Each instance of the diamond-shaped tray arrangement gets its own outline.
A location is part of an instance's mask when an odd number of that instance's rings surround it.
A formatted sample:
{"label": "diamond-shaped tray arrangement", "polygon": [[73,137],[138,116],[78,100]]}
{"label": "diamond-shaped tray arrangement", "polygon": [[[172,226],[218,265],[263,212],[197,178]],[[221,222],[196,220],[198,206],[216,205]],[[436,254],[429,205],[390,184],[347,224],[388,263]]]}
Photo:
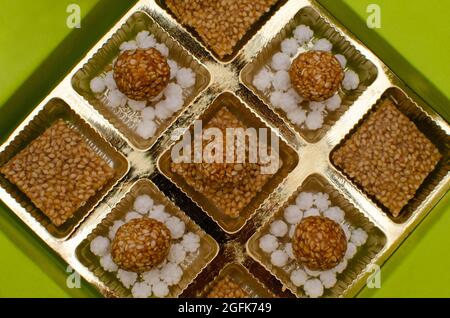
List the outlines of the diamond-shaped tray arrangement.
{"label": "diamond-shaped tray arrangement", "polygon": [[[196,29],[181,23],[165,1],[141,0],[96,44],[65,78],[33,111],[17,128],[0,148],[0,167],[9,161],[58,119],[64,119],[79,132],[112,169],[113,176],[102,190],[76,211],[75,216],[63,229],[52,225],[45,214],[30,201],[22,190],[0,174],[0,199],[55,252],[105,296],[126,297],[145,292],[138,283],[146,273],[135,276],[117,273],[113,263],[108,263],[108,248],[98,252],[101,258],[91,252],[93,240],[98,236],[109,237],[117,221],[133,219],[127,213],[136,208],[139,196],[150,196],[153,206],[163,205],[167,214],[159,215],[164,222],[181,222],[188,238],[177,238],[176,244],[188,251],[181,259],[174,249],[169,258],[178,260],[182,273],[177,281],[153,288],[153,296],[205,297],[205,292],[220,279],[246,286],[244,292],[253,297],[315,297],[353,297],[359,292],[372,272],[372,265],[382,265],[448,190],[450,185],[449,168],[450,126],[367,48],[314,0],[279,0],[249,28],[230,54],[221,56],[208,47]],[[170,168],[170,152],[177,141],[170,137],[177,132],[190,130],[196,118],[208,121],[223,106],[248,126],[268,128],[280,138],[281,167],[235,220],[224,216],[218,208]],[[336,163],[334,154],[351,140],[385,101],[389,101],[419,129],[439,150],[441,158],[402,210],[394,217],[383,203],[383,199],[367,190],[367,183],[358,182],[350,172]],[[340,90],[341,107],[327,111],[320,128],[310,130],[312,123],[303,124],[277,103],[272,90],[254,80],[263,69],[276,72],[279,65],[273,64],[274,56],[282,50],[291,50],[289,63],[301,53],[318,48],[326,38],[332,46],[332,53],[344,57],[344,70],[356,73],[360,79],[353,87]],[[179,68],[189,69],[195,76],[195,84],[183,87],[183,103],[156,122],[154,131],[144,138],[148,131],[139,130],[141,104],[125,107],[126,100],[109,97],[112,65],[126,42],[132,49],[142,31],[148,31],[154,41]],[[348,248],[343,266],[333,271],[313,271],[298,268],[289,238],[294,235],[299,213],[304,216],[324,214],[336,219],[346,230]],[[308,26],[314,35],[291,49],[284,40],[291,38],[299,25]],[[92,80],[99,76],[105,78],[108,88],[92,86]],[[314,192],[316,209],[303,198]],[[343,214],[327,214],[330,207]],[[118,107],[107,106],[113,101]],[[303,205],[305,211],[295,210]]]}

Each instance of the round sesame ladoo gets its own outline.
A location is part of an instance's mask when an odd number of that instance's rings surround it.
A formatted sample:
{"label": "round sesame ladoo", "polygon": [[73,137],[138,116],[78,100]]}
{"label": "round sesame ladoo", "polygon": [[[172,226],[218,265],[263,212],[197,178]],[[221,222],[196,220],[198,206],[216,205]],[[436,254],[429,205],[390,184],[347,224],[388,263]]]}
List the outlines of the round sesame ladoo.
{"label": "round sesame ladoo", "polygon": [[340,63],[331,53],[323,51],[308,51],[298,56],[292,63],[289,72],[290,78],[293,86],[299,94],[305,99],[309,101],[318,101],[318,102],[326,100],[333,96],[338,90],[344,78],[344,72]]}
{"label": "round sesame ladoo", "polygon": [[142,101],[151,99],[159,95],[168,84],[170,77],[170,68],[165,57],[157,50],[153,48],[147,49],[140,49],[124,51],[119,56],[114,65],[114,78],[118,89],[130,99],[138,101]]}
{"label": "round sesame ladoo", "polygon": [[293,238],[292,246],[294,254],[299,262],[311,270],[317,271],[318,270],[323,271],[331,269],[338,265],[343,260],[347,247],[347,240],[344,232],[339,224],[328,218],[320,216],[305,217],[297,226]]}
{"label": "round sesame ladoo", "polygon": [[122,269],[133,272],[140,273],[148,271],[163,261],[169,252],[171,241],[171,237],[169,229],[162,223],[154,219],[143,217],[144,218],[134,219],[123,225],[119,228],[112,243],[111,252],[113,261]]}

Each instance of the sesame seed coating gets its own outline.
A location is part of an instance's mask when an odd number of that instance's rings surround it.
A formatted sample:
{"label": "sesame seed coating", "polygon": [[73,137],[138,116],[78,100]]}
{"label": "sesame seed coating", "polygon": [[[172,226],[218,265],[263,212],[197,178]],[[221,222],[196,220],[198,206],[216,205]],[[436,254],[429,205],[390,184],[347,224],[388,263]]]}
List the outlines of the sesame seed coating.
{"label": "sesame seed coating", "polygon": [[139,101],[148,100],[160,94],[168,84],[170,77],[170,68],[165,57],[157,50],[153,48],[145,49],[129,50],[121,53],[114,65],[114,79],[119,90],[128,97],[133,100]]}
{"label": "sesame seed coating", "polygon": [[311,216],[303,219],[296,227],[292,244],[293,251],[299,262],[311,270],[328,270],[338,265],[344,257],[347,247],[347,240],[345,234],[340,225],[328,218],[320,216]]}
{"label": "sesame seed coating", "polygon": [[214,1],[208,0],[167,0],[166,3],[168,7],[181,22],[181,23],[194,28],[206,45],[222,58],[233,53],[233,49],[236,45],[243,37],[254,23],[275,4],[278,0],[218,0]]}
{"label": "sesame seed coating", "polygon": [[311,101],[323,101],[333,96],[338,90],[344,77],[344,72],[339,62],[331,53],[323,51],[309,51],[300,55],[293,61],[289,71],[290,78],[293,86],[300,95],[305,99]]}
{"label": "sesame seed coating", "polygon": [[143,217],[144,218],[134,219],[126,223],[119,228],[112,243],[111,253],[114,261],[119,267],[127,271],[142,273],[148,271],[163,261],[169,252],[171,241],[171,237],[169,229],[162,223],[154,219]]}
{"label": "sesame seed coating", "polygon": [[442,156],[434,145],[415,125],[411,120],[398,109],[390,99],[386,99],[381,104],[379,108],[369,116],[346,142],[332,154],[332,160],[335,165],[340,168],[368,194],[373,196],[391,212],[393,216],[398,216],[403,208],[414,195],[424,180],[434,169]]}
{"label": "sesame seed coating", "polygon": [[39,209],[47,216],[54,225],[59,226],[65,223],[92,196],[106,184],[114,175],[114,171],[85,141],[82,136],[67,125],[64,120],[60,119],[16,155],[0,169],[1,173],[21,190],[33,203]]}
{"label": "sesame seed coating", "polygon": [[[227,163],[225,159],[222,163],[171,163],[171,168],[172,172],[183,176],[187,183],[210,200],[228,216],[232,218],[239,217],[240,212],[261,190],[273,174],[261,174],[261,165],[259,162],[253,163],[246,161],[242,163]],[[226,138],[226,128],[245,128],[243,124],[231,113],[225,108],[221,108],[217,113],[204,128],[217,128],[222,131],[224,138],[224,156],[226,156],[227,147],[234,145],[227,145]],[[240,146],[235,140],[235,155]]]}
{"label": "sesame seed coating", "polygon": [[244,291],[241,287],[228,276],[226,276],[215,283],[210,292],[208,293],[207,298],[247,298],[249,297],[248,293]]}

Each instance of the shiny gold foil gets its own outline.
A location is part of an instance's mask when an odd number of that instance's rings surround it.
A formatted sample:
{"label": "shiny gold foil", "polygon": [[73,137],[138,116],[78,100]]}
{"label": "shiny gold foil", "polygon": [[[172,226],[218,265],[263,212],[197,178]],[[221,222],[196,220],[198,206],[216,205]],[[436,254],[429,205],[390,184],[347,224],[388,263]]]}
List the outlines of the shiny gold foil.
{"label": "shiny gold foil", "polygon": [[150,181],[146,179],[141,179],[134,184],[126,195],[111,211],[88,237],[77,247],[76,252],[78,259],[107,286],[111,295],[117,297],[130,297],[131,293],[129,289],[124,288],[121,282],[117,279],[116,274],[105,271],[100,265],[98,256],[94,255],[90,250],[90,243],[96,236],[107,236],[110,228],[116,220],[121,220],[129,212],[133,210],[133,205],[137,196],[145,194],[149,195],[155,202],[155,204],[161,204],[165,206],[165,211],[171,215],[180,218],[186,225],[186,231],[196,233],[200,238],[200,246],[198,254],[191,260],[186,261],[180,264],[183,271],[183,276],[179,284],[169,288],[169,295],[166,297],[177,297],[213,259],[217,256],[219,249],[217,242],[197,225],[182,211],[176,206]]}
{"label": "shiny gold foil", "polygon": [[183,67],[191,68],[196,75],[196,83],[192,89],[189,89],[189,93],[184,103],[184,106],[188,105],[206,86],[209,82],[210,78],[208,71],[194,59],[143,11],[138,11],[133,14],[86,64],[75,75],[72,79],[73,88],[81,95],[102,115],[107,119],[124,134],[129,142],[135,147],[143,150],[147,149],[155,142],[158,137],[173,121],[182,110],[178,111],[160,125],[159,125],[154,137],[145,140],[140,136],[131,128],[137,124],[139,117],[133,110],[122,107],[119,113],[115,113],[107,105],[105,101],[105,97],[100,97],[90,91],[90,81],[97,76],[106,72],[112,69],[113,61],[117,58],[120,53],[119,46],[124,42],[133,40],[139,32],[146,30],[155,37],[156,41],[163,43],[169,48],[169,54],[168,58],[174,60],[180,68]]}
{"label": "shiny gold foil", "polygon": [[44,107],[26,126],[0,155],[0,164],[3,165],[24,148],[32,141],[38,137],[58,119],[63,119],[70,127],[81,135],[89,146],[114,170],[114,175],[112,179],[74,213],[75,214],[63,224],[59,226],[54,225],[44,213],[34,206],[30,199],[23,194],[15,185],[11,183],[2,175],[0,175],[1,186],[30,214],[25,217],[29,218],[32,217],[53,236],[55,240],[67,238],[84,219],[90,212],[126,174],[129,170],[129,166],[128,162],[124,156],[116,150],[79,117],[63,100],[56,98],[49,101]]}
{"label": "shiny gold foil", "polygon": [[[227,262],[242,264],[273,294],[280,297],[302,296],[283,277],[268,266],[255,245],[261,230],[289,201],[301,187],[310,184],[327,190],[345,210],[351,221],[358,222],[369,231],[368,249],[358,252],[348,270],[325,296],[336,297],[353,297],[361,290],[370,274],[370,264],[382,265],[432,209],[448,190],[450,186],[449,162],[450,126],[367,48],[314,0],[287,0],[262,23],[258,24],[229,60],[220,62],[185,28],[178,23],[156,0],[141,0],[114,25],[59,84],[16,129],[0,148],[0,165],[29,141],[26,136],[36,136],[28,128],[34,125],[36,117],[46,125],[54,118],[45,112],[48,105],[61,104],[84,123],[82,131],[95,131],[95,135],[87,135],[88,139],[102,150],[111,163],[115,160],[119,174],[108,193],[99,196],[97,201],[68,231],[58,235],[44,224],[26,203],[24,195],[14,191],[2,180],[0,188],[0,199],[38,236],[55,252],[105,296],[129,296],[116,284],[110,285],[86,253],[86,242],[116,213],[123,200],[139,179],[151,178],[168,197],[177,186],[162,177],[157,162],[163,162],[163,154],[176,142],[169,137],[175,129],[187,130],[224,92],[237,98],[264,125],[276,131],[279,136],[296,154],[298,158],[293,167],[255,208],[242,228],[235,233],[226,233],[218,226],[180,190],[175,200],[183,211],[203,227],[220,245],[219,254],[212,261],[182,293],[181,297],[196,297]],[[443,158],[411,202],[400,220],[393,220],[354,184],[330,163],[330,154],[359,123],[378,101],[383,97],[393,98],[401,110],[408,115],[441,151]],[[353,69],[361,72],[362,86],[344,100],[344,107],[326,121],[323,129],[319,133],[311,134],[293,127],[284,116],[273,111],[266,98],[251,87],[252,75],[263,65],[285,35],[291,31],[295,24],[304,22],[316,28],[319,35],[329,37],[338,52],[345,51]],[[183,109],[158,131],[158,137],[147,141],[139,140],[118,121],[110,116],[89,90],[89,80],[107,69],[117,52],[118,43],[129,38],[146,28],[177,53],[185,65],[196,68],[198,83]],[[181,286],[171,296],[177,296],[185,287]],[[122,161],[115,151],[126,158],[127,164]]]}
{"label": "shiny gold foil", "polygon": [[[333,26],[329,24],[320,16],[319,12],[311,7],[307,7],[300,10],[257,56],[253,61],[244,67],[241,74],[242,81],[260,98],[279,115],[294,129],[298,131],[305,140],[312,142],[316,142],[322,138],[330,128],[348,109],[358,98],[373,82],[377,76],[377,68],[360,52],[343,37]],[[290,123],[285,112],[272,106],[270,102],[270,96],[266,93],[260,91],[252,84],[254,76],[265,66],[270,64],[273,55],[281,51],[281,42],[285,39],[293,37],[293,32],[296,27],[303,24],[310,27],[314,32],[313,39],[327,38],[333,45],[333,54],[341,54],[345,56],[347,60],[347,65],[345,70],[351,69],[358,73],[360,77],[360,84],[356,90],[348,91],[340,89],[339,94],[342,99],[342,103],[338,110],[329,113],[325,118],[323,127],[317,130],[309,130]],[[296,55],[290,59],[292,61],[301,54],[307,51],[302,46]],[[308,51],[312,48],[311,43],[308,43]]]}
{"label": "shiny gold foil", "polygon": [[[359,247],[356,254],[348,263],[347,267],[342,274],[337,275],[337,284],[330,289],[325,289],[323,297],[338,297],[343,295],[357,277],[371,262],[376,255],[381,252],[386,243],[386,235],[341,195],[338,190],[329,184],[324,177],[318,174],[314,174],[309,176],[300,187],[283,206],[280,210],[277,211],[269,221],[258,229],[257,233],[251,237],[247,244],[247,250],[249,254],[279,279],[298,297],[305,297],[302,288],[298,288],[291,282],[289,273],[282,269],[271,265],[270,254],[264,253],[259,247],[259,238],[265,234],[269,233],[269,227],[271,222],[275,220],[284,220],[283,214],[285,209],[288,205],[295,204],[295,199],[300,192],[320,192],[329,194],[331,203],[330,206],[336,206],[341,208],[345,213],[345,219],[344,223],[352,226],[356,228],[362,228],[368,235],[368,240],[363,246]],[[292,239],[285,237],[279,240],[283,243],[290,243]]]}
{"label": "shiny gold foil", "polygon": [[[386,99],[391,99],[400,111],[413,121],[418,128],[423,132],[428,139],[432,140],[434,144],[444,156],[437,164],[433,171],[427,176],[417,191],[415,195],[402,210],[396,218],[380,203],[373,197],[367,198],[374,201],[387,216],[397,223],[403,223],[410,217],[421,203],[433,190],[439,182],[443,180],[450,169],[450,164],[446,155],[448,152],[448,135],[430,118],[422,111],[418,107],[411,99],[407,97],[404,91],[397,87],[392,87],[385,91],[382,96],[372,108],[358,123],[348,134],[333,151],[337,150],[366,119],[371,113],[375,111],[380,103]],[[364,192],[362,188],[358,186],[361,191]]]}
{"label": "shiny gold foil", "polygon": [[222,279],[228,277],[234,282],[238,284],[247,294],[251,298],[271,298],[275,296],[263,285],[242,265],[238,263],[227,263],[215,278],[205,288],[205,289],[198,294],[198,297],[202,298],[207,296],[211,291],[214,286],[218,282]]}
{"label": "shiny gold foil", "polygon": [[[273,191],[277,186],[293,169],[298,164],[298,158],[294,150],[285,143],[280,141],[279,147],[280,167],[276,172],[266,183],[246,207],[241,210],[238,218],[232,218],[227,215],[204,195],[201,192],[197,191],[184,180],[183,176],[171,171],[171,149],[167,150],[160,158],[158,162],[158,169],[184,192],[208,214],[226,233],[233,234],[241,230],[258,207]],[[262,128],[267,128],[260,119],[253,114],[251,110],[246,107],[235,95],[229,92],[225,92],[217,97],[208,109],[204,112],[200,118],[204,127],[209,122],[222,107],[226,108],[247,127]],[[191,132],[193,135],[193,127],[191,127]]]}

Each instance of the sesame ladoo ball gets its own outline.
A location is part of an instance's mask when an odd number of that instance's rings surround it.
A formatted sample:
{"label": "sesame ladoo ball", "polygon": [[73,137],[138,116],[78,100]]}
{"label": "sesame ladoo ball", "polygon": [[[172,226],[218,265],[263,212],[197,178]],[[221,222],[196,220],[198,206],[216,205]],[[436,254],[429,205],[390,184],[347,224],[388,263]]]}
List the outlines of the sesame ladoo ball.
{"label": "sesame ladoo ball", "polygon": [[140,101],[148,100],[159,95],[168,84],[170,77],[170,68],[165,57],[157,50],[153,48],[147,49],[138,49],[125,51],[120,54],[114,65],[114,79],[119,90],[129,98],[133,100]]}
{"label": "sesame ladoo ball", "polygon": [[315,271],[319,270],[322,271],[331,269],[338,265],[343,259],[347,249],[347,240],[345,234],[340,225],[328,218],[320,216],[311,216],[303,219],[297,226],[293,238],[292,246],[295,255],[298,261],[309,269]]}
{"label": "sesame ladoo ball", "polygon": [[309,101],[325,101],[334,95],[338,90],[344,78],[344,73],[341,65],[339,62],[331,53],[323,51],[308,51],[298,56],[292,63],[289,72],[290,78],[293,86],[299,94],[305,99]]}
{"label": "sesame ladoo ball", "polygon": [[[250,145],[246,142],[238,142],[238,138],[234,138],[235,142],[226,142],[227,129],[235,128],[242,129],[248,128],[242,121],[229,111],[227,107],[222,107],[204,127],[204,129],[218,129],[222,132],[223,140],[223,154],[219,153],[223,158],[222,162],[215,162],[213,156],[209,157],[210,153],[206,153],[203,157],[202,163],[179,163],[171,162],[171,171],[176,174],[182,177],[193,190],[202,194],[223,212],[224,216],[231,218],[238,218],[240,214],[251,201],[261,191],[268,180],[272,177],[273,173],[263,173],[262,170],[264,163],[258,159],[256,163],[252,163],[246,158],[249,158]],[[233,149],[234,157],[234,162],[227,163],[227,155]],[[237,154],[245,152],[245,162],[239,164]],[[204,147],[211,145],[204,139]]]}
{"label": "sesame ladoo ball", "polygon": [[151,218],[143,217],[144,218],[134,219],[123,225],[118,230],[112,244],[111,252],[113,260],[121,269],[132,272],[141,273],[148,271],[163,261],[169,252],[171,240],[170,232],[164,224]]}

